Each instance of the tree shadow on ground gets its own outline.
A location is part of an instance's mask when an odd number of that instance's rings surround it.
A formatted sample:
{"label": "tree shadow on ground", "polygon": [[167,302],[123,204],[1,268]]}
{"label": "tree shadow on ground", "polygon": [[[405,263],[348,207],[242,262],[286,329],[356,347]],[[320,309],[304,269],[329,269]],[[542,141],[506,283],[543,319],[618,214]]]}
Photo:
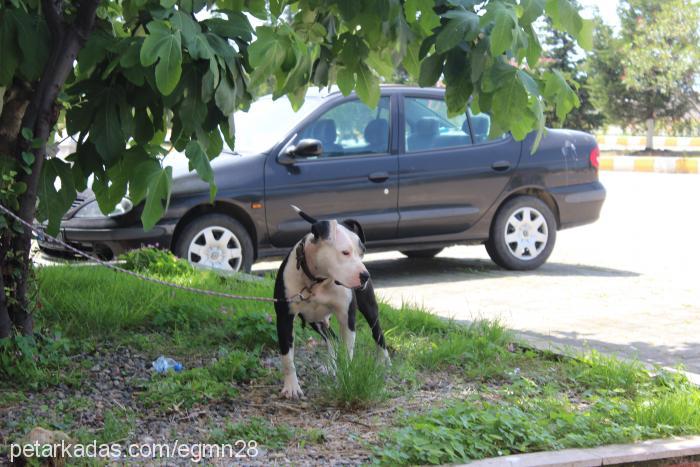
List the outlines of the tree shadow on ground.
{"label": "tree shadow on ground", "polygon": [[420,259],[403,258],[395,259],[370,260],[365,263],[375,282],[378,286],[399,285],[416,285],[437,282],[453,282],[514,277],[607,277],[611,278],[622,277],[636,277],[641,275],[637,272],[587,265],[581,265],[561,263],[546,263],[538,269],[531,271],[510,271],[502,269],[489,260],[481,259],[436,257],[438,258]]}
{"label": "tree shadow on ground", "polygon": [[700,374],[700,340],[693,342],[676,342],[672,345],[661,345],[637,340],[624,343],[614,343],[591,338],[592,334],[574,331],[553,331],[547,334],[528,331],[521,331],[517,333],[540,347],[550,347],[555,350],[561,350],[567,353],[574,351],[589,351],[594,349],[603,353],[620,357],[639,360],[650,365],[658,365],[666,367],[674,367],[681,365],[689,372]]}

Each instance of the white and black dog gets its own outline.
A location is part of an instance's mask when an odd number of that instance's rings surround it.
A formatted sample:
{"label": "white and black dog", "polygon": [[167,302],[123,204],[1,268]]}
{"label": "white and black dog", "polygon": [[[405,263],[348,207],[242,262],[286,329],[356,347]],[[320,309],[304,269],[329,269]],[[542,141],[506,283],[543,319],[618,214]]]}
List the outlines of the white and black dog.
{"label": "white and black dog", "polygon": [[293,206],[302,218],[311,223],[311,232],[301,239],[283,261],[278,271],[274,291],[278,338],[284,376],[283,396],[287,398],[298,398],[304,395],[297,378],[294,362],[293,331],[294,318],[298,315],[324,338],[332,352],[330,340],[334,335],[329,323],[330,316],[334,315],[339,322],[340,336],[347,347],[348,355],[352,358],[355,339],[355,315],[358,308],[369,324],[375,341],[385,361],[389,364],[389,358],[378,317],[378,305],[368,271],[362,261],[365,250],[365,237],[361,226],[356,220],[348,219],[340,223],[336,220],[317,220]]}

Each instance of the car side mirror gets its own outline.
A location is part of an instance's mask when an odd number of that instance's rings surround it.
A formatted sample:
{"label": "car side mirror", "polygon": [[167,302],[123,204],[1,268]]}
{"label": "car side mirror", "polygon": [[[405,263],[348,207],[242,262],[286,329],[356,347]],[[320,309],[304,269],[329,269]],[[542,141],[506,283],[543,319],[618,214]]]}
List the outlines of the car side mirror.
{"label": "car side mirror", "polygon": [[303,139],[295,145],[289,146],[282,151],[279,158],[279,162],[285,165],[292,165],[297,158],[320,156],[323,152],[323,147],[321,142],[316,139]]}

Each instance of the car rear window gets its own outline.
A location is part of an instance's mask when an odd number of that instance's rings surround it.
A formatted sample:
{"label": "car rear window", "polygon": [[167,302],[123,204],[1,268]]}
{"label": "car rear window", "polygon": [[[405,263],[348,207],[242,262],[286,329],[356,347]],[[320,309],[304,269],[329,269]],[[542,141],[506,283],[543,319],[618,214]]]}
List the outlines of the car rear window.
{"label": "car rear window", "polygon": [[448,116],[447,106],[444,100],[427,98],[406,97],[404,113],[405,117],[405,144],[406,152],[414,152],[470,145],[472,142],[466,114],[457,115],[452,117]]}

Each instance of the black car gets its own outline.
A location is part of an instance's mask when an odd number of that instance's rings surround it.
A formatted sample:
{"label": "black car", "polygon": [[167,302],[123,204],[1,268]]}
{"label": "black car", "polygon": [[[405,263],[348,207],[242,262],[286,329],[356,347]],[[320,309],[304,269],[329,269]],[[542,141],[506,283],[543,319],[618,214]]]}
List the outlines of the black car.
{"label": "black car", "polygon": [[[218,193],[215,203],[210,203],[208,186],[182,164],[181,174],[175,177],[170,205],[165,217],[150,231],[144,231],[139,221],[140,209],[125,198],[114,213],[102,215],[90,193],[82,194],[62,221],[61,236],[73,245],[107,258],[142,245],[156,245],[200,265],[231,270],[248,270],[258,258],[283,255],[309,228],[290,206],[294,204],[318,218],[357,218],[364,226],[370,250],[399,250],[409,257],[432,257],[448,245],[484,243],[491,258],[504,269],[534,269],[546,261],[554,246],[557,230],[596,221],[606,193],[598,178],[598,147],[592,135],[577,131],[548,129],[535,154],[530,154],[535,137],[533,133],[520,143],[509,134],[490,135],[491,120],[488,114],[448,116],[443,90],[393,86],[385,86],[376,109],[368,108],[353,95],[310,93],[301,109],[295,113],[286,99],[260,98],[247,113],[236,113],[236,152],[225,152],[213,162]],[[48,251],[56,246],[42,243],[41,248]]]}

